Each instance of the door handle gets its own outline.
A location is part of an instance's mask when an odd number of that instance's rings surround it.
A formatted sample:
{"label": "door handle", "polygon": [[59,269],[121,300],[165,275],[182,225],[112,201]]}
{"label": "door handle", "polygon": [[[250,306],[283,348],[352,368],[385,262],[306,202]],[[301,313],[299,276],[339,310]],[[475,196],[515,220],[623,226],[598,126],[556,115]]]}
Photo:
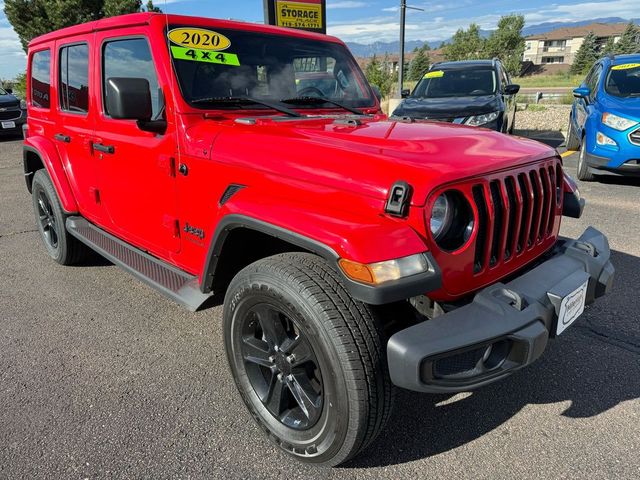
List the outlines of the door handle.
{"label": "door handle", "polygon": [[53,137],[58,141],[66,143],[70,143],[71,141],[71,137],[67,135],[61,134],[57,134]]}
{"label": "door handle", "polygon": [[115,147],[113,146],[108,145],[104,145],[100,143],[92,143],[92,148],[100,152],[110,154],[114,154],[115,152]]}

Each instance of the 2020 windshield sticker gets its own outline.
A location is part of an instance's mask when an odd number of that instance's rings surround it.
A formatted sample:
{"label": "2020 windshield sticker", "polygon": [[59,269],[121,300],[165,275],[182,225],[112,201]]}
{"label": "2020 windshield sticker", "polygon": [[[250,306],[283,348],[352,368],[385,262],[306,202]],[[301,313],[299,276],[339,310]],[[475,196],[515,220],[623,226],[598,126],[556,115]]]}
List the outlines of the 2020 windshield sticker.
{"label": "2020 windshield sticker", "polygon": [[427,72],[424,76],[425,79],[434,78],[440,78],[444,76],[444,71],[430,71],[432,72]]}
{"label": "2020 windshield sticker", "polygon": [[232,66],[241,66],[237,54],[209,51],[211,50],[206,50],[174,46],[171,46],[171,51],[173,58],[181,60],[187,60],[201,62],[227,65]]}
{"label": "2020 windshield sticker", "polygon": [[217,32],[205,29],[195,28],[178,28],[168,31],[168,38],[175,44],[185,47],[204,50],[219,51],[225,50],[231,46],[231,42],[229,38]]}

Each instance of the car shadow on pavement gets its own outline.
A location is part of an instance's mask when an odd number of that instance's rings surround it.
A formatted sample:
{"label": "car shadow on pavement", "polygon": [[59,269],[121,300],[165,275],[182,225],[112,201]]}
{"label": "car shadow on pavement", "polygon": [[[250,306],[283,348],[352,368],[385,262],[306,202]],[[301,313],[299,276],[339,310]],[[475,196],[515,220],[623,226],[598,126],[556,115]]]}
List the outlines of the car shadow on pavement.
{"label": "car shadow on pavement", "polygon": [[613,185],[636,186],[640,186],[640,177],[629,176],[607,175],[596,175],[596,181],[597,181],[603,184]]}
{"label": "car shadow on pavement", "polygon": [[12,134],[0,133],[0,143],[19,140],[23,140],[22,133],[20,133]]}
{"label": "car shadow on pavement", "polygon": [[564,144],[565,138],[561,131],[554,130],[515,130],[514,135],[519,136],[525,137],[529,139],[538,141],[544,143],[553,148],[557,148]]}
{"label": "car shadow on pavement", "polygon": [[[346,468],[378,467],[404,463],[436,455],[454,449],[479,438],[506,423],[526,406],[570,402],[561,415],[572,418],[584,418],[596,416],[615,407],[620,403],[640,397],[640,333],[638,325],[640,306],[636,288],[640,280],[640,258],[619,252],[614,252],[611,259],[617,270],[613,292],[589,307],[581,319],[559,339],[551,341],[541,359],[505,380],[470,393],[451,395],[429,395],[403,391],[399,392],[392,417],[383,433],[362,455],[345,465]],[[530,435],[535,436],[546,434],[533,426]],[[509,436],[509,428],[505,428],[503,434]]]}

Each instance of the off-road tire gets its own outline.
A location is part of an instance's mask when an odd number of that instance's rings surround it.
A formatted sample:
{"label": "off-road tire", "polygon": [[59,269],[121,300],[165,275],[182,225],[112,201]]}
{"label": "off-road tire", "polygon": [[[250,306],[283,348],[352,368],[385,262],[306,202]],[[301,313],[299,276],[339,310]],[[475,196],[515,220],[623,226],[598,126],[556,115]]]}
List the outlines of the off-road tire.
{"label": "off-road tire", "polygon": [[579,151],[579,155],[577,167],[577,176],[579,180],[586,181],[594,181],[595,177],[589,168],[587,164],[586,157],[586,138],[581,143]]}
{"label": "off-road tire", "polygon": [[[230,368],[239,391],[253,418],[275,444],[287,453],[300,460],[324,466],[336,466],[354,457],[375,439],[384,427],[390,415],[393,401],[393,387],[389,379],[384,338],[376,320],[366,305],[353,299],[343,285],[337,272],[323,259],[315,255],[304,253],[285,253],[260,260],[243,269],[232,281],[227,291],[224,304],[223,332]],[[300,336],[307,339],[315,356],[322,379],[322,407],[317,422],[304,431],[291,428],[269,411],[266,403],[261,398],[250,377],[251,367],[243,350],[246,340],[247,319],[252,319],[249,326],[261,325],[262,314],[252,317],[251,309],[264,309],[267,304],[282,313],[276,321],[294,322]],[[276,366],[266,372],[280,371]]]}
{"label": "off-road tire", "polygon": [[[89,252],[88,248],[69,233],[66,229],[65,222],[67,217],[62,208],[54,186],[46,170],[40,169],[34,173],[32,185],[32,199],[36,223],[42,240],[49,255],[53,260],[62,265],[72,265],[82,262]],[[55,236],[55,241],[52,240],[52,230]]]}

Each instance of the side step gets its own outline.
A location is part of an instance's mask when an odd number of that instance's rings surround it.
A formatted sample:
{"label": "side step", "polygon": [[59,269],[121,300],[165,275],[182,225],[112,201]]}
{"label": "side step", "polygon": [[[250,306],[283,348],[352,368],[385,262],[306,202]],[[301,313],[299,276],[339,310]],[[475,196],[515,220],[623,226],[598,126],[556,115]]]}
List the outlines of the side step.
{"label": "side step", "polygon": [[69,233],[88,246],[106,258],[156,289],[168,297],[182,304],[192,311],[196,311],[212,294],[202,294],[198,285],[198,278],[160,260],[132,246],[97,227],[80,216],[67,217],[66,226]]}

